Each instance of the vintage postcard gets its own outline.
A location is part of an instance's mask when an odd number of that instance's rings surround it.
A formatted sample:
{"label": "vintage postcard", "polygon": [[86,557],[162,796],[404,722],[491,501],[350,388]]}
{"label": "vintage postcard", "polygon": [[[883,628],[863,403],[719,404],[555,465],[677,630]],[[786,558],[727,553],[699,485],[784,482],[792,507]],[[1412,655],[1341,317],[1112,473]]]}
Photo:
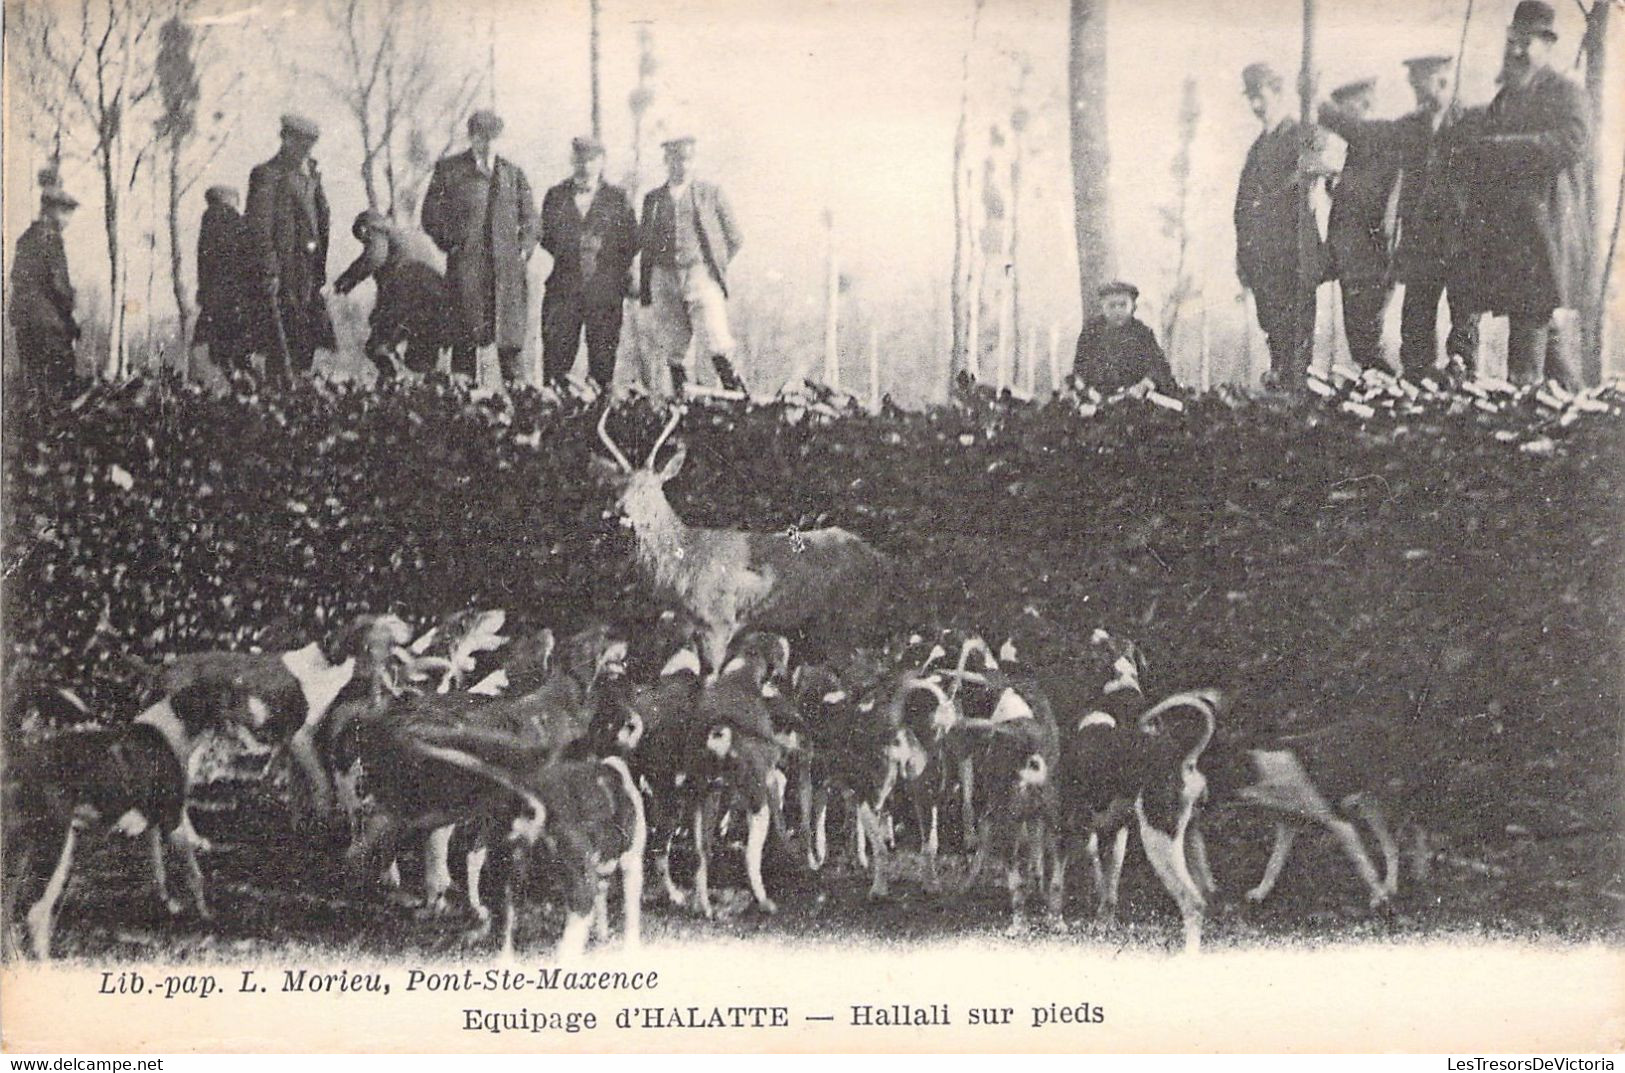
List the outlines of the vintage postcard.
{"label": "vintage postcard", "polygon": [[1600,0],[4,0],[3,895],[0,1044],[8,1053],[363,1052],[1425,1052],[1594,1056],[1560,1068],[1609,1068],[1625,1042],[1621,616],[1625,611],[1625,317],[1619,237],[1625,202],[1625,5]]}

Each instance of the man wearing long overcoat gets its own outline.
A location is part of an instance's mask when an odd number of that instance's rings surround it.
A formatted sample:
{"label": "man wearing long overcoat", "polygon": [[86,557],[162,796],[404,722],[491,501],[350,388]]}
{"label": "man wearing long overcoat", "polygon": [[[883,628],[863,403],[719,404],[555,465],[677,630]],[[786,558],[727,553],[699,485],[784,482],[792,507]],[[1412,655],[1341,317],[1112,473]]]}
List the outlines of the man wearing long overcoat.
{"label": "man wearing long overcoat", "polygon": [[418,373],[431,373],[449,336],[449,306],[441,256],[428,237],[413,225],[392,219],[375,210],[365,210],[353,222],[352,233],[363,245],[359,256],[334,283],[334,290],[347,295],[368,278],[375,280],[376,294],[369,320],[370,333],[364,348],[382,380],[396,376],[395,356],[403,349],[406,368]]}
{"label": "man wearing long overcoat", "polygon": [[281,148],[276,156],[251,170],[245,216],[252,250],[252,272],[256,287],[254,349],[267,356],[267,376],[279,381],[291,374],[307,374],[313,367],[315,350],[336,347],[333,327],[322,292],[327,280],[326,270],[330,233],[330,213],[317,166],[309,154],[320,134],[314,121],[298,115],[283,115],[281,123]]}
{"label": "man wearing long overcoat", "polygon": [[42,185],[40,216],[20,236],[11,264],[9,319],[15,334],[20,378],[31,390],[56,399],[75,395],[82,385],[78,379],[74,346],[81,333],[74,314],[75,298],[62,239],[62,228],[78,202],[57,184],[54,173]]}
{"label": "man wearing long overcoat", "polygon": [[1320,123],[1342,137],[1348,146],[1345,161],[1333,191],[1327,238],[1331,269],[1340,286],[1344,327],[1351,358],[1360,369],[1382,368],[1381,340],[1382,318],[1392,287],[1390,256],[1391,226],[1388,209],[1400,168],[1400,153],[1385,128],[1364,122],[1371,106],[1375,79],[1367,79],[1336,88],[1320,111]]}
{"label": "man wearing long overcoat", "polygon": [[538,238],[538,221],[531,188],[522,169],[495,153],[492,145],[504,126],[499,116],[488,110],[478,110],[468,119],[470,149],[438,161],[425,195],[421,217],[423,228],[447,257],[447,281],[452,304],[452,372],[472,377],[477,374],[476,357],[478,347],[496,346],[503,380],[511,384],[518,374],[518,358],[525,341],[528,311],[526,265]]}
{"label": "man wearing long overcoat", "polygon": [[601,181],[605,149],[595,138],[579,137],[572,141],[573,176],[549,189],[542,204],[541,246],[555,259],[542,302],[543,380],[554,385],[563,380],[574,362],[583,332],[586,338],[589,376],[602,388],[608,388],[613,377],[623,315],[623,303],[631,288],[630,269],[637,252],[637,223],[630,203],[623,189]]}
{"label": "man wearing long overcoat", "polygon": [[1586,167],[1591,136],[1589,108],[1583,88],[1551,67],[1555,17],[1551,6],[1538,0],[1521,0],[1506,35],[1500,91],[1476,121],[1457,124],[1453,140],[1471,172],[1463,247],[1450,283],[1470,291],[1475,307],[1509,317],[1507,376],[1517,383],[1538,383],[1551,374],[1571,387],[1580,386],[1578,371],[1547,366],[1554,310],[1579,307],[1585,282],[1588,238],[1585,214]]}
{"label": "man wearing long overcoat", "polygon": [[193,346],[207,346],[209,359],[223,375],[251,371],[248,362],[250,343],[247,332],[247,313],[254,288],[246,272],[251,266],[251,247],[246,223],[239,209],[240,199],[237,189],[227,186],[211,186],[205,194],[206,206],[201,222],[197,251],[197,298],[199,310],[192,339]]}
{"label": "man wearing long overcoat", "polygon": [[[1302,184],[1311,180],[1300,167],[1301,143],[1300,125],[1289,110],[1281,77],[1266,64],[1254,63],[1243,70],[1244,89],[1250,106],[1264,127],[1248,153],[1239,181],[1233,215],[1237,242],[1237,274],[1242,287],[1254,295],[1258,321],[1267,338],[1271,364],[1269,384],[1292,391],[1301,386],[1310,356],[1315,300],[1315,283],[1305,286],[1299,268],[1298,208]],[[1307,279],[1318,282],[1324,272],[1324,253],[1316,235],[1315,263],[1308,266]]]}

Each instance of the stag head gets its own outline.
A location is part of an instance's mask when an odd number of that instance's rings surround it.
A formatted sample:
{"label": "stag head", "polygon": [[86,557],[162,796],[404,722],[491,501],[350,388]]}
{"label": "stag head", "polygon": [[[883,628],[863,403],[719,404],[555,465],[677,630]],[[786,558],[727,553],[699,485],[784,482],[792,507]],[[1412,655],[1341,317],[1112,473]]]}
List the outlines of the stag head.
{"label": "stag head", "polygon": [[610,453],[610,458],[595,456],[594,463],[615,491],[616,497],[611,513],[618,518],[623,526],[638,528],[660,523],[672,514],[662,486],[680,472],[686,457],[686,447],[680,445],[660,469],[654,469],[655,460],[683,416],[681,408],[674,410],[643,465],[636,468],[609,435],[607,424],[610,410],[606,407],[597,425],[599,437]]}

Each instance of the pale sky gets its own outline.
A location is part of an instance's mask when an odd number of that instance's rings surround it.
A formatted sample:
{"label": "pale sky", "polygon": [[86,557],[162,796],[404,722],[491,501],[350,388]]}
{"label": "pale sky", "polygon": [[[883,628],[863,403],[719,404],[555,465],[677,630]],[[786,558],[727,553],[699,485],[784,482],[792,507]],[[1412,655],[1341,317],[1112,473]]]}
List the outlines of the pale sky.
{"label": "pale sky", "polygon": [[[654,132],[686,129],[700,137],[702,170],[730,193],[747,239],[732,276],[746,342],[766,380],[821,352],[826,207],[835,213],[838,255],[849,283],[843,302],[845,366],[859,374],[870,324],[881,333],[889,387],[904,395],[929,393],[915,363],[942,345],[952,240],[951,155],[972,0],[603,0],[604,108],[611,178],[620,179],[630,167],[631,119],[625,102],[636,78],[638,27],[652,31],[656,56]],[[1240,94],[1239,69],[1263,58],[1291,76],[1299,61],[1298,0],[1116,0],[1109,4],[1111,167],[1118,273],[1142,287],[1142,318],[1158,326],[1174,260],[1159,210],[1169,203],[1182,80],[1194,78],[1202,111],[1194,148],[1193,253],[1214,347],[1235,351],[1243,318],[1234,278],[1230,211],[1236,175],[1257,128]],[[1020,261],[1024,327],[1044,348],[1053,329],[1067,362],[1079,322],[1066,119],[1067,4],[1062,0],[987,0],[973,60],[972,151],[980,156],[993,121],[1009,122],[1018,56],[1031,64]],[[508,123],[498,150],[525,168],[538,195],[567,172],[568,139],[589,127],[587,0],[460,0],[435,6],[444,64],[455,71],[495,68],[495,104]],[[192,196],[184,245],[189,267],[203,187],[218,181],[245,187],[248,168],[274,152],[278,113],[298,109],[321,120],[325,133],[317,149],[335,219],[331,277],[357,252],[347,224],[363,205],[357,135],[310,68],[333,65],[332,43],[312,0],[273,0],[259,9],[294,12],[250,31],[219,28],[214,41],[253,91],[225,116],[233,141]],[[1467,0],[1323,0],[1317,45],[1324,88],[1361,75],[1379,77],[1377,114],[1399,115],[1411,104],[1400,60],[1423,52],[1456,52]],[[1460,99],[1479,104],[1491,97],[1502,35],[1513,4],[1478,0],[1469,32]],[[69,233],[75,282],[90,293],[106,272],[95,174],[76,166],[69,179],[84,204]],[[33,158],[7,137],[6,181],[5,223],[8,250],[31,213]],[[1573,57],[1581,18],[1573,4],[1558,4],[1561,56]],[[659,181],[652,135],[645,153],[645,188]],[[133,298],[146,301],[144,251],[138,251]],[[160,273],[155,289],[160,316],[171,314],[168,284]],[[240,10],[248,0],[207,0],[211,15]],[[546,257],[533,264],[535,301]],[[143,205],[137,233],[151,226]]]}

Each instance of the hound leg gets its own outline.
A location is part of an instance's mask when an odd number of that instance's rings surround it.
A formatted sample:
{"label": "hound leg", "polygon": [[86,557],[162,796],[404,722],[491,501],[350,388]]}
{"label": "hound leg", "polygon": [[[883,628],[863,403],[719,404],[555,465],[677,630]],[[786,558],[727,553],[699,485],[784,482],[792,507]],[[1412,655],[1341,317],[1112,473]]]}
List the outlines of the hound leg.
{"label": "hound leg", "polygon": [[184,908],[184,903],[170,894],[168,887],[163,834],[156,826],[149,825],[146,834],[153,876],[154,887],[158,902],[172,916],[180,914]]}
{"label": "hound leg", "polygon": [[610,934],[608,911],[608,880],[597,876],[594,885],[593,914],[592,919],[594,937],[600,942],[607,942]]}
{"label": "hound leg", "polygon": [[973,890],[988,865],[993,843],[993,826],[991,817],[984,817],[974,842],[975,851],[969,871],[960,889],[961,894],[969,893]]}
{"label": "hound leg", "polygon": [[1337,840],[1360,878],[1366,885],[1370,893],[1369,905],[1374,909],[1388,900],[1389,893],[1382,884],[1353,824],[1334,816],[1327,816],[1321,821]]}
{"label": "hound leg", "polygon": [[709,882],[709,844],[711,840],[712,828],[717,822],[721,805],[714,794],[707,794],[696,806],[693,818],[693,836],[696,859],[695,886],[695,896],[701,913],[708,919],[714,917],[714,908],[710,899]]}
{"label": "hound leg", "polygon": [[1026,833],[1017,835],[1017,844],[1011,848],[1006,868],[1006,883],[1011,899],[1011,920],[1005,935],[1013,937],[1023,933],[1027,930],[1026,905],[1029,874],[1041,880],[1043,872],[1044,852],[1043,831],[1033,829],[1036,824],[1023,824]]}
{"label": "hound leg", "polygon": [[812,805],[811,836],[808,847],[808,866],[815,871],[821,869],[827,858],[827,823],[829,802],[826,793],[819,791]]}
{"label": "hound leg", "polygon": [[940,806],[936,800],[922,801],[918,795],[914,795],[916,829],[921,833],[923,855],[926,867],[925,890],[934,893],[940,890],[941,884],[937,863],[939,845],[938,832]]}
{"label": "hound leg", "polygon": [[295,811],[299,821],[304,822],[327,816],[333,806],[333,795],[332,788],[318,756],[314,742],[314,725],[307,724],[300,727],[289,740],[289,753],[305,781],[309,798]]}
{"label": "hound leg", "polygon": [[[854,833],[856,857],[860,868],[867,869],[870,863],[867,847],[868,837],[868,826],[863,822],[859,822],[854,825]],[[868,807],[867,804],[861,804],[859,816],[861,821],[862,814],[861,810]],[[878,823],[875,828],[878,830]]]}
{"label": "hound leg", "polygon": [[477,921],[488,922],[490,918],[490,911],[482,902],[480,885],[483,873],[489,854],[489,846],[481,845],[469,851],[465,860],[466,890],[469,906]]}
{"label": "hound leg", "polygon": [[1186,842],[1190,868],[1199,888],[1206,896],[1210,897],[1217,893],[1218,887],[1212,870],[1203,835],[1199,826],[1193,820],[1186,832]]}
{"label": "hound leg", "polygon": [[635,950],[641,945],[641,909],[644,880],[644,858],[647,839],[647,828],[640,795],[634,794],[634,823],[629,845],[619,860],[622,881],[623,943],[627,950]]}
{"label": "hound leg", "polygon": [[1068,931],[1064,916],[1066,874],[1070,864],[1073,850],[1070,839],[1066,837],[1056,837],[1051,840],[1050,850],[1053,855],[1048,883],[1046,914],[1048,927],[1056,931]]}
{"label": "hound leg", "polygon": [[1097,915],[1111,921],[1115,920],[1118,905],[1121,874],[1125,860],[1129,833],[1129,828],[1125,825],[1118,828],[1114,836],[1109,867],[1103,884],[1100,889],[1100,899],[1097,905]]}
{"label": "hound leg", "polygon": [[1384,873],[1381,886],[1387,897],[1397,895],[1399,882],[1399,848],[1388,825],[1380,804],[1372,797],[1361,795],[1354,800],[1354,808],[1373,833],[1382,854],[1384,863]]}
{"label": "hound leg", "polygon": [[1084,851],[1089,862],[1097,904],[1096,915],[1100,915],[1104,902],[1105,877],[1099,854],[1099,832],[1091,829],[1084,845]]}
{"label": "hound leg", "polygon": [[[512,843],[510,847],[507,873],[505,877],[501,927],[500,960],[512,961],[514,957],[516,924],[518,904],[524,894],[525,879],[529,864],[527,847],[520,843]],[[580,927],[584,944],[587,920],[583,917]],[[567,919],[566,936],[570,933],[569,924]]]}
{"label": "hound leg", "polygon": [[448,860],[450,843],[455,825],[448,824],[433,830],[426,836],[423,851],[424,885],[424,903],[418,915],[426,918],[442,916],[447,910],[447,892],[452,884]]}
{"label": "hound leg", "polygon": [[764,805],[749,815],[746,848],[746,860],[747,872],[752,892],[760,909],[769,914],[777,913],[777,906],[767,894],[762,876],[762,858],[770,823],[770,806]]}
{"label": "hound leg", "polygon": [[198,850],[209,845],[192,827],[188,814],[183,806],[180,822],[169,837],[170,845],[181,853],[188,887],[199,918],[207,920],[213,917],[206,901],[203,874],[197,856]]}
{"label": "hound leg", "polygon": [[1284,822],[1278,822],[1275,826],[1275,837],[1270,856],[1260,882],[1254,887],[1246,892],[1245,897],[1250,902],[1258,903],[1265,899],[1274,888],[1288,859],[1294,842],[1299,832],[1297,827]]}
{"label": "hound leg", "polygon": [[1185,859],[1183,830],[1178,829],[1172,834],[1160,831],[1147,821],[1142,803],[1135,808],[1139,819],[1139,830],[1147,857],[1162,883],[1178,904],[1183,924],[1185,953],[1192,954],[1199,953],[1205,902],[1189,872]]}
{"label": "hound leg", "polygon": [[1429,877],[1433,856],[1428,833],[1424,827],[1416,825],[1412,834],[1412,843],[1410,849],[1412,872],[1417,883],[1425,883]]}
{"label": "hound leg", "polygon": [[857,827],[859,831],[860,845],[865,833],[874,846],[872,884],[867,896],[871,899],[882,899],[888,897],[887,856],[884,840],[881,834],[879,820],[869,802],[860,802],[857,812]]}
{"label": "hound leg", "polygon": [[978,833],[974,808],[974,761],[968,757],[959,761],[959,768],[961,788],[962,830],[967,849],[979,849]]}
{"label": "hound leg", "polygon": [[75,846],[79,831],[77,826],[70,821],[57,862],[40,897],[27,911],[26,920],[34,957],[41,961],[50,959],[50,942],[55,920],[55,911],[65,889],[71,872]]}

